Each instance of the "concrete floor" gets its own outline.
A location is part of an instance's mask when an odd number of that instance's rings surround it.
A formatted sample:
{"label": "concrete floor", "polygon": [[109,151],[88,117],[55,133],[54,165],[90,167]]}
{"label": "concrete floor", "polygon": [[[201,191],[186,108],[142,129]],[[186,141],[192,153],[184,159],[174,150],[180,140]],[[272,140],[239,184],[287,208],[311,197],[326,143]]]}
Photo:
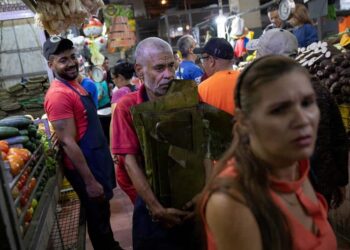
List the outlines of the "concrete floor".
{"label": "concrete floor", "polygon": [[[118,187],[114,191],[114,198],[110,201],[111,209],[111,224],[114,235],[115,240],[119,241],[119,242],[123,249],[128,250],[132,250],[132,235],[131,231],[132,225],[132,218],[133,206],[131,202],[127,196]],[[93,250],[90,240],[87,233],[86,238],[86,250]]]}

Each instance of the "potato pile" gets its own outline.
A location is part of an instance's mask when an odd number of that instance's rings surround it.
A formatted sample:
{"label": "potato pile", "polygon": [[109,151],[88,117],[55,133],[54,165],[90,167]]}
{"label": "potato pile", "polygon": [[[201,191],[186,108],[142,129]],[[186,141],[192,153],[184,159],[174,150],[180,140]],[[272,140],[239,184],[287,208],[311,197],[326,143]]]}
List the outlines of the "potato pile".
{"label": "potato pile", "polygon": [[296,60],[309,70],[312,75],[316,76],[320,79],[320,83],[324,86],[329,90],[336,100],[338,104],[350,103],[350,51],[341,52],[333,47],[324,42],[323,43],[319,42],[312,45],[305,49],[300,49]]}
{"label": "potato pile", "polygon": [[75,25],[81,25],[88,16],[92,15],[96,15],[99,8],[104,7],[103,0],[37,0],[37,13],[35,17],[36,22],[38,26],[47,31],[51,35],[57,35],[67,30],[70,26]]}

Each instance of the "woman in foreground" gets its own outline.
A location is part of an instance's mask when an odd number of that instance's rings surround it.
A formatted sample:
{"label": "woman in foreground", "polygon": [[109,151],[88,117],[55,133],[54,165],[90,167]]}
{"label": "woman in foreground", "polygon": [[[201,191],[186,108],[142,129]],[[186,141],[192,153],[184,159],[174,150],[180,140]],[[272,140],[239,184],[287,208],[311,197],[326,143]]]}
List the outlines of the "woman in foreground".
{"label": "woman in foreground", "polygon": [[240,75],[235,92],[236,116],[236,122],[233,129],[234,140],[230,148],[216,166],[211,180],[205,189],[201,205],[201,211],[207,239],[207,249],[212,250],[238,249],[243,250],[281,250],[296,249],[331,250],[336,249],[336,240],[332,229],[327,220],[327,206],[322,196],[315,193],[308,178],[309,164],[308,159],[313,153],[319,119],[319,110],[316,103],[315,95],[307,72],[298,64],[285,56],[266,56],[258,59],[248,66]]}

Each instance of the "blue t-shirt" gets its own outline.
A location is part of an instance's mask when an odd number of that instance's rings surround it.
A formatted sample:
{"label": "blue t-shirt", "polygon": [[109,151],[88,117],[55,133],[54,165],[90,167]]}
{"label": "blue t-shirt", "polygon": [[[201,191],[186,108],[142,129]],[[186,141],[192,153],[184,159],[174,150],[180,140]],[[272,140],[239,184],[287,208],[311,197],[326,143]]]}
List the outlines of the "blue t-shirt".
{"label": "blue t-shirt", "polygon": [[98,92],[98,96],[101,96],[101,98],[102,99],[98,100],[98,108],[102,108],[106,106],[107,104],[111,104],[110,103],[109,91],[108,86],[106,81],[101,81],[103,82],[95,82],[95,84],[97,87]]}
{"label": "blue t-shirt", "polygon": [[316,28],[313,25],[309,24],[304,24],[304,25],[297,27],[294,30],[293,28],[293,33],[296,37],[298,41],[298,47],[306,47],[314,42],[318,42],[318,36]]}
{"label": "blue t-shirt", "polygon": [[204,74],[203,70],[197,65],[194,62],[190,61],[182,61],[179,66],[178,70],[176,72],[176,77],[177,79],[192,80],[197,81],[195,82],[200,83],[202,75]]}
{"label": "blue t-shirt", "polygon": [[88,78],[84,78],[81,83],[81,85],[91,96],[96,107],[97,109],[98,107],[98,91],[96,86],[92,80]]}

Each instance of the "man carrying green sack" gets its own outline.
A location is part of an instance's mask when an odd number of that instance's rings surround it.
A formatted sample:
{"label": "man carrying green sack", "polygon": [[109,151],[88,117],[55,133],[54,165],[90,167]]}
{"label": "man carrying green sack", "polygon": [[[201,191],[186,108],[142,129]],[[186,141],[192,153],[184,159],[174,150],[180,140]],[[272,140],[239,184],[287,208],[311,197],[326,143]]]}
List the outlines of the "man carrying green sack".
{"label": "man carrying green sack", "polygon": [[[195,239],[192,220],[190,220],[193,211],[186,209],[195,195],[202,190],[205,180],[205,174],[203,163],[205,157],[209,158],[218,151],[223,151],[224,145],[231,140],[230,135],[218,143],[216,138],[221,138],[214,131],[210,131],[212,121],[219,117],[220,110],[206,114],[206,110],[215,108],[198,105],[198,96],[195,84],[191,82],[174,81],[174,58],[170,45],[159,38],[152,37],[139,42],[135,52],[135,69],[138,76],[144,83],[139,91],[131,93],[123,97],[118,104],[114,114],[118,118],[116,124],[118,133],[115,139],[114,153],[125,156],[125,166],[138,194],[134,209],[133,222],[133,249],[153,249],[198,249],[191,243]],[[228,114],[225,120],[224,124],[230,123],[231,118]]]}

